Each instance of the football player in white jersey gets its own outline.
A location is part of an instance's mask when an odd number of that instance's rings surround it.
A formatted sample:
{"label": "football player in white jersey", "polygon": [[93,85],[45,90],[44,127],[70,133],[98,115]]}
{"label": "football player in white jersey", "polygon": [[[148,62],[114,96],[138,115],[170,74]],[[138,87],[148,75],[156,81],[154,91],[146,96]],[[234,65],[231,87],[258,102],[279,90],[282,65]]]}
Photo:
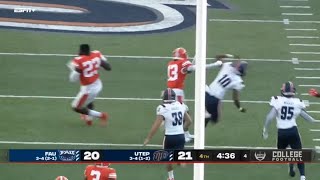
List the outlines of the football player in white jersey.
{"label": "football player in white jersey", "polygon": [[[206,86],[206,95],[205,100],[206,112],[206,116],[205,125],[207,126],[208,122],[211,121],[214,123],[217,123],[221,112],[220,111],[221,102],[223,99],[227,90],[233,90],[233,97],[234,103],[240,112],[246,112],[246,109],[240,106],[239,93],[245,86],[243,83],[242,77],[246,75],[246,71],[248,63],[244,61],[239,61],[235,62],[229,62],[223,63],[220,70],[218,74],[214,80],[211,84]],[[233,57],[231,54],[229,57]]]}
{"label": "football player in white jersey", "polygon": [[[164,120],[165,134],[163,142],[163,149],[184,149],[185,143],[185,137],[184,130],[188,128],[191,124],[191,118],[188,113],[188,107],[184,104],[175,100],[176,96],[175,92],[172,89],[168,88],[163,92],[163,103],[157,107],[156,114],[157,114],[155,122],[154,122],[150,131],[147,137],[144,142],[144,145],[148,144],[148,143],[155,134],[161,125]],[[171,163],[167,165],[168,176],[168,180],[174,180],[173,167]]]}
{"label": "football player in white jersey", "polygon": [[[304,110],[306,106],[303,101],[299,99],[294,97],[295,95],[295,88],[292,82],[288,81],[282,85],[281,92],[282,96],[275,96],[271,97],[270,104],[272,108],[268,114],[266,118],[263,130],[263,138],[266,139],[268,138],[268,133],[267,128],[268,130],[269,125],[274,118],[276,118],[277,122],[278,135],[277,144],[277,149],[286,149],[289,145],[293,149],[302,149],[302,146],[299,132],[298,131],[296,120],[297,117],[300,116],[306,120],[312,122],[317,122]],[[304,163],[299,163],[297,164],[300,174],[300,179],[305,180],[305,168]],[[294,165],[289,163],[289,174],[291,177],[295,177]]]}

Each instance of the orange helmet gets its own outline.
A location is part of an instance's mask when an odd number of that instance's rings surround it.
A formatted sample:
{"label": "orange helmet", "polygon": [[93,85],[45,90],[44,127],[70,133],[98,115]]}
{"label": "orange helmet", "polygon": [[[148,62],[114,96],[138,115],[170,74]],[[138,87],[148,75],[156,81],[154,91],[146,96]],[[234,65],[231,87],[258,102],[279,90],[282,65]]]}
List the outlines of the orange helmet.
{"label": "orange helmet", "polygon": [[96,163],[97,166],[105,166],[109,167],[110,165],[111,164],[106,162],[102,162],[100,163]]}
{"label": "orange helmet", "polygon": [[184,59],[188,59],[188,55],[186,49],[185,49],[181,47],[177,48],[173,51],[173,59],[177,60]]}
{"label": "orange helmet", "polygon": [[58,176],[58,178],[57,176],[55,180],[68,180],[68,178],[64,176]]}

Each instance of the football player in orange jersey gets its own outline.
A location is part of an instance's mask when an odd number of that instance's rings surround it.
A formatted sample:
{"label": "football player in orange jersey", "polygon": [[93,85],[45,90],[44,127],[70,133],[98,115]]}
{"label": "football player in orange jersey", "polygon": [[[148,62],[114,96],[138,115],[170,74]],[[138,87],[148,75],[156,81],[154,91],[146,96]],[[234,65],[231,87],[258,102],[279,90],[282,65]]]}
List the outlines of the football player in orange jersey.
{"label": "football player in orange jersey", "polygon": [[88,165],[85,170],[84,172],[84,176],[85,176],[84,180],[116,180],[117,178],[116,170],[113,168],[108,167],[111,165],[108,163],[102,163],[100,164],[92,165]]}
{"label": "football player in orange jersey", "polygon": [[111,65],[103,55],[98,51],[90,51],[90,46],[87,44],[81,44],[80,47],[79,56],[75,57],[68,66],[71,70],[69,78],[70,82],[76,82],[80,80],[81,88],[80,86],[80,91],[77,96],[72,103],[72,107],[74,111],[81,114],[81,118],[85,120],[88,125],[92,125],[92,120],[94,116],[102,120],[102,124],[106,124],[108,118],[108,114],[104,112],[100,112],[93,110],[94,108],[93,102],[94,100],[102,89],[102,83],[99,77],[98,69],[101,67],[108,71],[111,71]]}
{"label": "football player in orange jersey", "polygon": [[[192,72],[195,71],[195,65],[191,62],[188,59],[188,55],[186,49],[179,47],[180,48],[176,48],[173,52],[173,59],[168,63],[167,72],[167,88],[170,88],[175,92],[176,96],[176,100],[182,103],[184,102],[184,84],[187,74]],[[214,63],[208,64],[206,65],[206,69],[208,69],[221,66],[222,64],[222,60],[221,62],[219,58],[218,61]],[[188,128],[185,132],[185,142],[189,142],[195,137],[189,133]]]}

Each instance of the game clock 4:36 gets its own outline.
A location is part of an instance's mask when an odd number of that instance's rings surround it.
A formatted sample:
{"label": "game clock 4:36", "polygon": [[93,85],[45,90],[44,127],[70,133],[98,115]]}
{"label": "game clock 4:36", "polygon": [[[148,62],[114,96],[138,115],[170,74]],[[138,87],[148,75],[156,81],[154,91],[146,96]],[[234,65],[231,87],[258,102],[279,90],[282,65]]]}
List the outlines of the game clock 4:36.
{"label": "game clock 4:36", "polygon": [[222,151],[215,151],[213,154],[214,161],[239,161],[240,159],[240,154],[238,152],[234,151],[235,152],[231,151],[226,152]]}

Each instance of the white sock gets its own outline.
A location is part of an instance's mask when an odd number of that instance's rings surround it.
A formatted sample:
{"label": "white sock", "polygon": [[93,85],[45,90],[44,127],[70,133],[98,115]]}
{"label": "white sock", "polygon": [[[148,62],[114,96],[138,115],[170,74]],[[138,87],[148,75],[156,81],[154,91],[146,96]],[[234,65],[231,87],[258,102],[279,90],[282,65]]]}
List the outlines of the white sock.
{"label": "white sock", "polygon": [[169,179],[174,179],[174,177],[173,170],[169,171],[168,172]]}
{"label": "white sock", "polygon": [[101,116],[101,112],[96,111],[92,110],[89,110],[88,113],[88,115],[95,117],[96,117],[100,118]]}

